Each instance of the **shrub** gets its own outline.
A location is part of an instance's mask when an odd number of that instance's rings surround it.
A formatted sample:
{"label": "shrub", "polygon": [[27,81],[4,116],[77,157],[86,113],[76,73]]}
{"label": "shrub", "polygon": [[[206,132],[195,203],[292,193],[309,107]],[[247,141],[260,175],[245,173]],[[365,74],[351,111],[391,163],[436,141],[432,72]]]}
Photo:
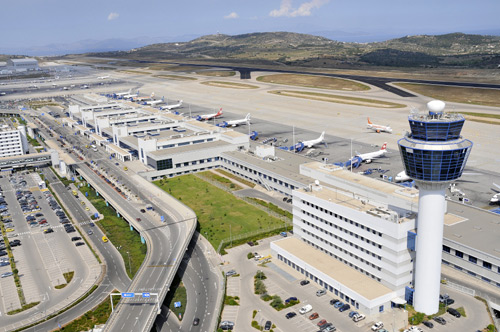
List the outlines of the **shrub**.
{"label": "shrub", "polygon": [[421,323],[424,319],[425,318],[425,314],[423,313],[416,313],[416,314],[409,318],[409,323],[412,325],[417,325]]}
{"label": "shrub", "polygon": [[268,294],[265,294],[261,296],[261,298],[262,300],[268,302],[266,301],[270,301],[273,297]]}
{"label": "shrub", "polygon": [[279,308],[283,307],[283,302],[280,296],[276,295],[272,297],[272,302],[270,304],[273,308],[277,309],[281,309]]}
{"label": "shrub", "polygon": [[267,293],[267,289],[265,285],[261,280],[257,280],[255,283],[255,294],[257,294],[259,295]]}
{"label": "shrub", "polygon": [[247,259],[251,259],[255,257],[253,253],[251,253],[251,252],[247,254]]}
{"label": "shrub", "polygon": [[253,310],[252,317],[252,319],[255,318],[256,314],[257,314],[257,310]]}
{"label": "shrub", "polygon": [[264,272],[260,270],[258,270],[254,278],[258,280],[263,280],[267,279],[267,278]]}

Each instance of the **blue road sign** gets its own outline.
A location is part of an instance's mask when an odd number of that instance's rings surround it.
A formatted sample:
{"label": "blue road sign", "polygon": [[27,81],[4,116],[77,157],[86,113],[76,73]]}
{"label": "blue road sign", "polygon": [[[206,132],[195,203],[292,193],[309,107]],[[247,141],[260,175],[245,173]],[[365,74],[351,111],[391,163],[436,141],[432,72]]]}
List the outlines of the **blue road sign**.
{"label": "blue road sign", "polygon": [[121,293],[121,296],[125,298],[132,298],[136,295],[134,293],[130,293],[124,292],[125,293]]}
{"label": "blue road sign", "polygon": [[150,293],[148,292],[143,292],[142,295],[143,298],[150,298]]}
{"label": "blue road sign", "polygon": [[181,303],[179,300],[178,302],[174,302],[174,307],[177,308],[181,307]]}
{"label": "blue road sign", "polygon": [[164,216],[161,216],[161,222],[164,222],[165,220]]}

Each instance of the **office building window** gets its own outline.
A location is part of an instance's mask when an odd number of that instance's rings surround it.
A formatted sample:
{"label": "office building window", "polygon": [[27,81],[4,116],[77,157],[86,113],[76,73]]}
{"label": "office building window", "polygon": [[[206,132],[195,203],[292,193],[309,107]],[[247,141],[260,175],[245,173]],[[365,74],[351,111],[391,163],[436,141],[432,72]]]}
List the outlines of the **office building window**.
{"label": "office building window", "polygon": [[450,253],[450,247],[443,245],[443,251]]}
{"label": "office building window", "polygon": [[492,268],[492,264],[488,262],[484,261],[483,262],[483,267],[491,270]]}
{"label": "office building window", "polygon": [[477,258],[473,256],[470,256],[469,254],[469,261],[475,264],[477,264]]}
{"label": "office building window", "polygon": [[463,258],[463,252],[456,250],[455,251],[455,255],[458,257]]}

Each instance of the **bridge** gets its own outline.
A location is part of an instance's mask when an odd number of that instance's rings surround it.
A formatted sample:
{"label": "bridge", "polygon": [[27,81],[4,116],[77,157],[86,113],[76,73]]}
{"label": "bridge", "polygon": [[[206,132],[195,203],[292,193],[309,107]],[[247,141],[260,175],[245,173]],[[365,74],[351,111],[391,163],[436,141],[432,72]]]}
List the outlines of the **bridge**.
{"label": "bridge", "polygon": [[[131,283],[127,293],[158,293],[157,297],[144,298],[134,297],[122,299],[108,320],[104,331],[122,331],[126,330],[141,331],[150,331],[158,313],[158,304],[163,302],[194,233],[196,225],[196,216],[194,212],[145,180],[143,184],[149,191],[160,190],[162,199],[153,201],[157,212],[164,217],[164,222],[152,219],[139,212],[140,206],[126,200],[98,175],[85,162],[71,166],[76,175],[82,176],[130,225],[140,233],[141,238],[146,244],[148,248],[146,257]],[[155,196],[161,195],[159,192],[155,192]],[[136,220],[140,217],[141,221]]]}

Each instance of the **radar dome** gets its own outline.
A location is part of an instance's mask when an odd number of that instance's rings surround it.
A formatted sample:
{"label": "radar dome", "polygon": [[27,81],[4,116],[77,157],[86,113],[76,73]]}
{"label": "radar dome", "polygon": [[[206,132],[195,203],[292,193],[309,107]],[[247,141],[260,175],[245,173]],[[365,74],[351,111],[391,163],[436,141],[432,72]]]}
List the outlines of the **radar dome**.
{"label": "radar dome", "polygon": [[429,112],[436,113],[442,113],[446,105],[445,102],[444,102],[440,100],[433,100],[429,102],[428,101],[427,106]]}

